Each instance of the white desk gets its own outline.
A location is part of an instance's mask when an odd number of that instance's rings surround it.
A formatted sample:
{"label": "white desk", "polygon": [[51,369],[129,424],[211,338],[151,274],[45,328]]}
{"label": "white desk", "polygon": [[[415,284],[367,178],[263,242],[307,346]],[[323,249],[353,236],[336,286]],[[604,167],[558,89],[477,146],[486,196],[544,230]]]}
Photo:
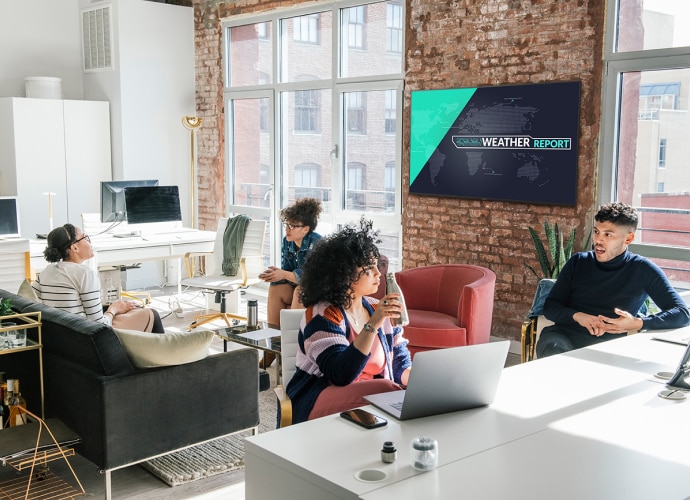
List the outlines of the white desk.
{"label": "white desk", "polygon": [[[168,232],[161,234],[145,234],[136,237],[120,238],[107,234],[92,237],[91,240],[95,255],[92,267],[96,268],[106,266],[123,266],[150,260],[181,259],[188,252],[212,252],[217,232],[188,229],[182,229],[178,232]],[[46,244],[46,240],[31,240],[31,266],[34,271],[40,271],[48,264],[43,257],[43,251]],[[178,266],[177,282],[179,286],[181,266]]]}
{"label": "white desk", "polygon": [[[402,422],[389,417],[387,427],[366,431],[335,415],[249,438],[245,443],[245,492],[248,500],[279,494],[283,498],[456,498],[460,495],[469,498],[520,498],[520,487],[529,492],[524,498],[566,498],[558,485],[585,480],[588,476],[599,478],[609,472],[611,485],[605,488],[595,482],[591,489],[574,488],[572,498],[636,498],[627,494],[610,496],[611,487],[628,492],[620,482],[635,476],[633,482],[642,483],[647,473],[643,466],[662,468],[666,462],[652,444],[666,435],[667,421],[678,422],[676,429],[683,433],[681,422],[690,419],[690,400],[682,404],[657,398],[656,394],[664,386],[651,378],[657,370],[674,370],[683,351],[682,347],[651,340],[648,335],[636,335],[567,354],[509,368],[504,371],[495,403],[490,407]],[[409,441],[416,435],[430,435],[439,441],[439,467],[432,472],[418,473],[411,468],[409,456]],[[379,453],[384,440],[394,440],[398,449],[398,460],[393,464],[382,464]],[[384,481],[367,483],[354,478],[357,471],[376,468],[388,474]],[[637,449],[625,449],[625,435],[646,433],[652,422],[660,422],[659,429],[648,433]],[[619,463],[609,463],[604,469],[601,457],[578,468],[580,456],[599,453],[610,460],[614,452]],[[673,461],[676,472],[683,470],[686,477],[690,477],[690,460]],[[543,466],[550,476],[542,483],[532,483],[542,476],[538,468]],[[678,443],[684,453],[689,449],[690,437],[685,437]],[[660,473],[660,479],[649,484],[660,488],[667,476]],[[637,498],[643,498],[648,489],[638,488]],[[607,436],[615,436],[617,441],[605,441]],[[470,492],[465,496],[465,481]]]}
{"label": "white desk", "polygon": [[11,238],[0,239],[0,288],[16,293],[23,280],[30,275],[28,260],[30,247],[28,239]]}

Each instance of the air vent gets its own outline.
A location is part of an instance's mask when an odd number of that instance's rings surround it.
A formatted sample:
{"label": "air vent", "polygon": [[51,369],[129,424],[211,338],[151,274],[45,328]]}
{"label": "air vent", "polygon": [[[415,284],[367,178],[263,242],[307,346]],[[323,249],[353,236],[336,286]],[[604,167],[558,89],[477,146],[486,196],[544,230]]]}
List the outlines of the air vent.
{"label": "air vent", "polygon": [[113,70],[112,57],[111,6],[106,6],[82,11],[83,66],[85,72],[109,70]]}

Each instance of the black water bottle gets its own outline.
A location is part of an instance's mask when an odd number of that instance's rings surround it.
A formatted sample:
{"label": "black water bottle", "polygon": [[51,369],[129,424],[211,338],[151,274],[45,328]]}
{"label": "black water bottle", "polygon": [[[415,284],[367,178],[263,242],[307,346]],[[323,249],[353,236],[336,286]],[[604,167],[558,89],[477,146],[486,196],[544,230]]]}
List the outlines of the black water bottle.
{"label": "black water bottle", "polygon": [[247,300],[247,329],[255,329],[258,325],[258,300]]}

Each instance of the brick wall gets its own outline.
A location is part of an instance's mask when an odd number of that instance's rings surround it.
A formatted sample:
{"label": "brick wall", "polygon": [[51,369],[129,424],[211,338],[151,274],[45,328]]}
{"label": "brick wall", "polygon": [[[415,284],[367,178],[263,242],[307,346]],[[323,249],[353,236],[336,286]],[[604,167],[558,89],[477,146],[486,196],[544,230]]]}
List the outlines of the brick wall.
{"label": "brick wall", "polygon": [[[537,280],[524,265],[525,261],[537,266],[528,226],[540,227],[544,220],[578,228],[579,237],[575,248],[580,249],[586,221],[590,221],[595,207],[602,78],[602,63],[605,11],[604,3],[596,0],[455,0],[444,2],[436,0],[407,0],[406,50],[403,128],[403,266],[407,268],[438,263],[471,263],[489,267],[497,273],[497,279],[492,331],[495,336],[519,338],[520,325],[531,302]],[[409,195],[409,108],[411,91],[460,87],[562,81],[582,81],[577,207],[563,207]],[[217,219],[224,211],[224,139],[220,18],[295,5],[306,2],[269,0],[194,0],[196,34],[197,112],[204,120],[198,139],[199,227],[213,228]]]}

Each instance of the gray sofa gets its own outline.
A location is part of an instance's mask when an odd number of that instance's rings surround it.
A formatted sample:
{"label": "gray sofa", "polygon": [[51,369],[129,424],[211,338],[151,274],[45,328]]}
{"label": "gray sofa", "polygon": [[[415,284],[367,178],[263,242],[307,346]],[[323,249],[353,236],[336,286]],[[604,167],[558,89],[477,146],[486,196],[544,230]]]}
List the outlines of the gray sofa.
{"label": "gray sofa", "polygon": [[[75,450],[106,472],[106,494],[109,495],[110,471],[191,445],[257,426],[259,422],[258,394],[259,390],[258,353],[252,349],[242,349],[216,354],[192,363],[149,369],[138,369],[133,366],[115,332],[109,327],[26,299],[0,289],[0,298],[11,298],[13,308],[19,312],[41,311],[45,394],[45,416],[58,418],[79,435],[82,440]],[[27,398],[29,408],[40,415],[39,382],[35,350],[0,358],[0,369],[10,377],[20,379],[22,392]],[[34,329],[29,331],[29,337],[37,337]]]}

